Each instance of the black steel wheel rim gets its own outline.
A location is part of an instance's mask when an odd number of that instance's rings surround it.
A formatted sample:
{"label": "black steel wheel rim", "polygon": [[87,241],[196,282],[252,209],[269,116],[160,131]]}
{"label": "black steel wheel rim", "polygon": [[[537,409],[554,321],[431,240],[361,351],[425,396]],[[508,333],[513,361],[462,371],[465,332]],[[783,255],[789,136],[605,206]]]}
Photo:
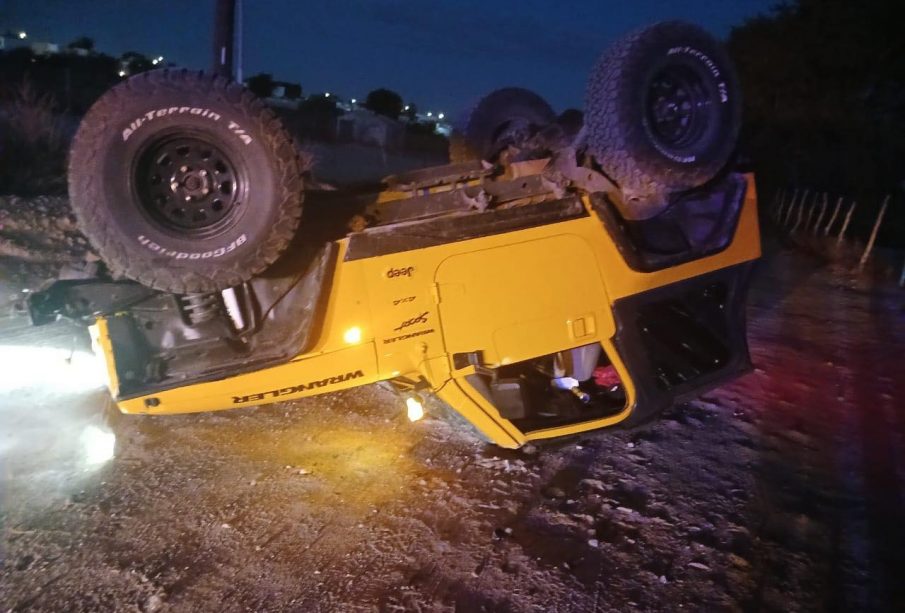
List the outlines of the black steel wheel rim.
{"label": "black steel wheel rim", "polygon": [[215,235],[231,225],[240,207],[245,187],[244,182],[231,159],[218,148],[205,140],[197,137],[163,137],[150,143],[139,157],[133,179],[133,186],[146,213],[165,230],[198,237]]}
{"label": "black steel wheel rim", "polygon": [[693,70],[685,66],[670,66],[659,71],[650,82],[645,103],[646,125],[650,134],[660,146],[673,151],[680,151],[694,145],[706,131],[713,120],[715,109],[711,93],[700,76]]}

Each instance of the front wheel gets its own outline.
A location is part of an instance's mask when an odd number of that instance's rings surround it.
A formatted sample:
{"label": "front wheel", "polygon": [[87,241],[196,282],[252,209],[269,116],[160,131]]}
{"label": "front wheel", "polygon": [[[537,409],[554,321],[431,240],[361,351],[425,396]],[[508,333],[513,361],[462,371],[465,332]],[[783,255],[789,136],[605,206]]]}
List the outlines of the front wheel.
{"label": "front wheel", "polygon": [[138,75],[114,87],[94,104],[80,125],[70,152],[69,193],[80,226],[114,275],[128,277],[156,289],[178,293],[217,291],[240,284],[273,263],[292,239],[300,220],[302,199],[301,164],[291,139],[275,115],[240,85],[222,78],[183,70],[159,70]]}

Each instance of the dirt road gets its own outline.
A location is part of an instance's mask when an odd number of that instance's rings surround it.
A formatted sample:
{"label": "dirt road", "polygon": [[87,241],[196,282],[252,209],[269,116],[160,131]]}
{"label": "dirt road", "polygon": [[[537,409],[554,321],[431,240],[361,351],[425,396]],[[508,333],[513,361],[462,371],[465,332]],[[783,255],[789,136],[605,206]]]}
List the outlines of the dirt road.
{"label": "dirt road", "polygon": [[[113,415],[76,329],[64,324],[29,330],[21,318],[8,316],[0,322],[0,491],[2,495],[1,610],[232,611],[371,611],[888,610],[905,608],[905,366],[905,293],[861,288],[802,256],[780,251],[763,261],[750,303],[750,336],[756,372],[695,402],[670,410],[659,423],[642,431],[608,431],[510,453],[488,446],[460,420],[435,403],[427,420],[409,425],[394,394],[379,386],[252,410],[172,417],[130,417]],[[17,289],[6,283],[0,304]]]}

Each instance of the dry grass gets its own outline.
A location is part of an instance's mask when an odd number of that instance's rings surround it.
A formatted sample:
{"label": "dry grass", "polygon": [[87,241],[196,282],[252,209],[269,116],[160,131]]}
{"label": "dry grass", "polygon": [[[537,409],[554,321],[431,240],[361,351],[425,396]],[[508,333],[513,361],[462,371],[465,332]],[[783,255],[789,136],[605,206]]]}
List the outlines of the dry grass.
{"label": "dry grass", "polygon": [[55,111],[53,97],[38,93],[27,80],[18,89],[12,97],[0,104],[0,194],[32,195],[41,194],[56,194],[65,192],[65,164],[71,133],[66,128],[66,119]]}

